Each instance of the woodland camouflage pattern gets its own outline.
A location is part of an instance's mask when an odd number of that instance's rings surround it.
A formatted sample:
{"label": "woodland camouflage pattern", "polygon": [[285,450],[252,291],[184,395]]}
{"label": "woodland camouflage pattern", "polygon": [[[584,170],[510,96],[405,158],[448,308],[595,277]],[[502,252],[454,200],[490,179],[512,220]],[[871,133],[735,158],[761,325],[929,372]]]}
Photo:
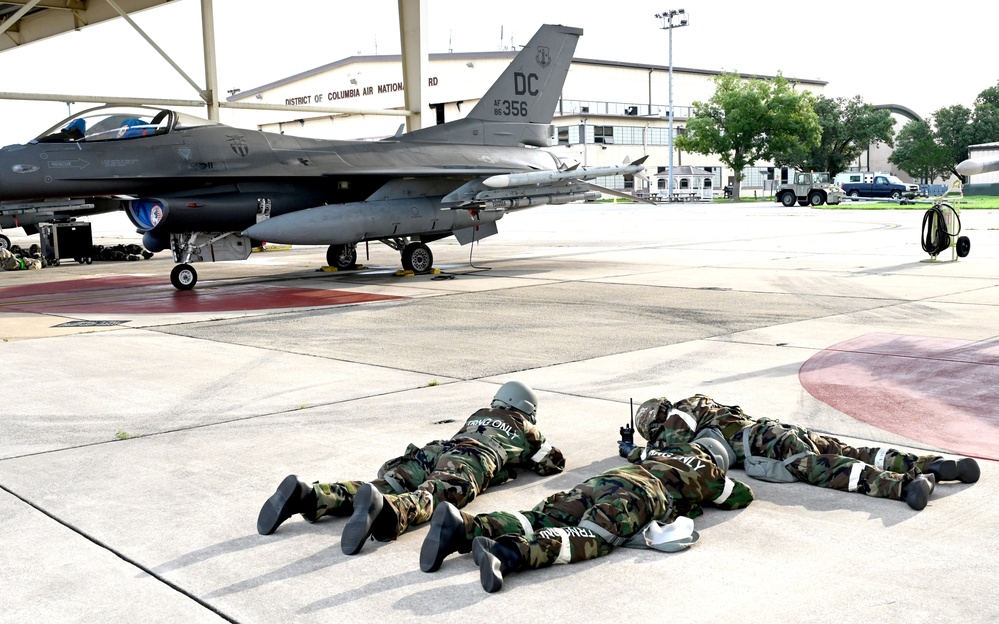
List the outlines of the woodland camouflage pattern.
{"label": "woodland camouflage pattern", "polygon": [[720,430],[736,455],[738,465],[745,459],[742,438],[744,429],[749,434],[751,454],[783,460],[801,452],[809,454],[787,465],[788,469],[799,480],[821,487],[858,492],[872,496],[900,500],[905,486],[920,473],[927,471],[929,464],[942,457],[935,455],[919,456],[889,448],[867,447],[852,447],[831,436],[823,436],[794,425],[786,424],[770,418],[752,418],[738,406],[723,405],[699,394],[672,404],[664,397],[643,402],[636,414],[636,429],[654,447],[689,441],[701,430],[712,427]]}
{"label": "woodland camouflage pattern", "polygon": [[[516,477],[515,468],[527,468],[543,476],[558,473],[564,469],[565,461],[560,450],[550,445],[535,424],[519,411],[508,409],[485,408],[479,410],[467,419],[462,429],[449,440],[436,440],[421,448],[410,443],[403,456],[387,461],[378,472],[378,478],[369,483],[385,495],[385,501],[395,512],[398,519],[394,534],[372,534],[382,541],[394,539],[409,527],[429,520],[438,502],[444,500],[461,508],[489,487]],[[324,515],[349,516],[353,511],[353,498],[363,481],[349,481],[336,483],[317,483],[312,486],[319,500],[315,512],[308,510],[301,514],[308,520],[313,521]]]}
{"label": "woodland camouflage pattern", "polygon": [[713,462],[712,457],[696,444],[680,444],[657,449],[635,451],[627,458],[635,464],[609,470],[585,481],[569,491],[553,494],[527,512],[495,512],[473,516],[462,512],[466,535],[466,552],[475,536],[486,536],[519,550],[524,568],[540,568],[559,563],[571,563],[607,555],[615,546],[593,531],[577,525],[588,520],[613,535],[625,538],[635,535],[654,519],[668,524],[682,514],[692,518],[702,514],[702,504],[710,504],[723,509],[737,509],[747,506],[753,499],[753,492],[747,485],[729,478]]}

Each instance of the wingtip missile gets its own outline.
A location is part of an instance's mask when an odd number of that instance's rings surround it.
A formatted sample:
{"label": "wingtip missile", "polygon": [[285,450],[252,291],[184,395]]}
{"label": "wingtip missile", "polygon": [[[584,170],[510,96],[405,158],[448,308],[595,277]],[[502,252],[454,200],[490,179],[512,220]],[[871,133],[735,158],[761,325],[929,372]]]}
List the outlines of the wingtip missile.
{"label": "wingtip missile", "polygon": [[974,175],[991,172],[999,171],[999,159],[983,160],[968,159],[958,164],[956,168],[957,173],[963,176]]}
{"label": "wingtip missile", "polygon": [[490,176],[482,181],[485,186],[497,189],[538,184],[543,184],[569,180],[587,180],[602,176],[629,174],[636,174],[644,169],[641,164],[631,164],[618,166],[580,167],[562,171],[538,171]]}

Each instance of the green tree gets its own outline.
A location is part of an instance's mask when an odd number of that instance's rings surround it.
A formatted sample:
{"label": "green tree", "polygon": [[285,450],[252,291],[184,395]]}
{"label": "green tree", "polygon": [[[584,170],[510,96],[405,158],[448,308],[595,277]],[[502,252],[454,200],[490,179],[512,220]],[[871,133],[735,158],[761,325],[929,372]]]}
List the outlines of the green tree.
{"label": "green tree", "polygon": [[827,98],[821,95],[816,97],[813,104],[821,129],[821,142],[812,148],[802,144],[792,146],[788,152],[775,154],[775,162],[805,171],[828,171],[832,177],[845,170],[869,147],[881,143],[893,146],[895,121],[888,110],[876,108],[863,102],[859,95],[851,99],[841,98]]}
{"label": "green tree", "polygon": [[909,121],[898,134],[896,148],[888,160],[913,177],[925,183],[932,183],[935,179],[949,173],[952,167],[952,160],[950,152],[947,148],[937,143],[929,123],[925,121]]}
{"label": "green tree", "polygon": [[813,98],[809,92],[797,92],[787,80],[779,75],[773,80],[744,80],[739,75],[726,73],[717,77],[715,93],[708,102],[694,102],[685,132],[675,140],[678,149],[701,154],[717,154],[723,163],[735,171],[733,197],[737,200],[739,196],[743,169],[759,161],[773,161],[776,154],[790,152],[797,143],[811,148],[818,145],[821,135],[818,119],[812,104]]}
{"label": "green tree", "polygon": [[989,143],[999,141],[999,82],[997,85],[986,89],[980,92],[975,102],[971,121],[973,129],[972,128],[971,144]]}
{"label": "green tree", "polygon": [[956,165],[969,157],[968,146],[976,142],[974,138],[974,127],[971,122],[972,116],[972,111],[963,105],[959,104],[937,110],[931,115],[934,127],[934,136],[938,145],[947,151],[949,163],[948,170],[956,176]]}

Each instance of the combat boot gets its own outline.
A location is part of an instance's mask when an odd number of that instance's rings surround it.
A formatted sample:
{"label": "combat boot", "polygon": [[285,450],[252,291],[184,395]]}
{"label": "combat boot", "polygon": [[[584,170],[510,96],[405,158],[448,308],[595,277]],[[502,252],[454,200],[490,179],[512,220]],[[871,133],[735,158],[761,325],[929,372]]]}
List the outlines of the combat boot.
{"label": "combat boot", "polygon": [[293,515],[315,507],[317,502],[317,498],[312,487],[298,480],[297,475],[288,475],[279,485],[276,491],[263,505],[258,515],[257,526],[258,533],[262,535],[270,535],[286,520]]}
{"label": "combat boot", "polygon": [[341,539],[341,548],[343,553],[347,555],[353,555],[359,552],[368,538],[374,535],[376,539],[383,541],[392,540],[396,535],[396,529],[398,522],[398,514],[386,500],[384,495],[369,483],[365,483],[359,487],[354,497],[354,512],[344,527]]}
{"label": "combat boot", "polygon": [[480,583],[487,592],[494,593],[503,588],[504,575],[517,570],[521,567],[522,561],[521,555],[517,550],[497,541],[480,536],[475,538],[472,543],[473,559],[478,563],[480,571]]}
{"label": "combat boot", "polygon": [[964,458],[959,460],[937,459],[928,466],[927,470],[935,476],[937,481],[944,481],[959,480],[964,483],[973,483],[977,482],[980,476],[980,469],[975,459],[971,458]]}
{"label": "combat boot", "polygon": [[431,519],[431,526],[422,546],[420,558],[420,566],[422,571],[430,573],[438,571],[444,558],[453,552],[468,553],[471,549],[471,541],[467,537],[465,524],[461,513],[452,503],[442,502],[436,508]]}
{"label": "combat boot", "polygon": [[913,509],[918,511],[924,509],[928,501],[930,494],[933,489],[933,475],[920,475],[904,486],[903,493],[904,500]]}

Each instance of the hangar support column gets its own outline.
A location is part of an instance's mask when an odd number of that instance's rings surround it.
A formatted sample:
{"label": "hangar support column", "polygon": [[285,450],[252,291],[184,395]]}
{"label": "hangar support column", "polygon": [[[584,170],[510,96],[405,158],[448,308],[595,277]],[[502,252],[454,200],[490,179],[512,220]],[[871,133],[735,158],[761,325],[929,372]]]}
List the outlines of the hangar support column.
{"label": "hangar support column", "polygon": [[213,0],[202,0],[202,22],[206,87],[202,95],[206,102],[207,106],[208,119],[216,122],[220,121],[219,107],[218,84],[214,29],[213,6]]}
{"label": "hangar support column", "polygon": [[424,116],[428,108],[428,103],[426,78],[429,65],[428,38],[427,0],[398,0],[405,102],[405,109],[415,112],[407,118],[407,131],[413,131],[424,127]]}

